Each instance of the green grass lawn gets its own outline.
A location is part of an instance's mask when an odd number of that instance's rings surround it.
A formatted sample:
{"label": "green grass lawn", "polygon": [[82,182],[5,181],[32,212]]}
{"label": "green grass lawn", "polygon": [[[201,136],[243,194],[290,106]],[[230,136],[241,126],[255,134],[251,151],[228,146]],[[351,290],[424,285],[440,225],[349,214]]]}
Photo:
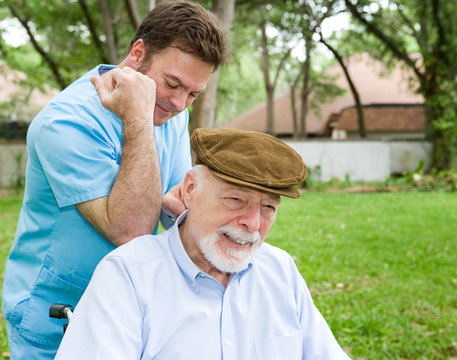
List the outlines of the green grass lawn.
{"label": "green grass lawn", "polygon": [[[22,196],[16,195],[12,193],[8,192],[8,194],[1,193],[0,202],[0,287],[3,283],[3,280],[7,256],[14,238],[18,218],[22,201]],[[7,359],[3,355],[8,352],[8,347],[6,331],[6,323],[2,314],[0,311],[0,359]],[[4,198],[3,196],[8,196]]]}
{"label": "green grass lawn", "polygon": [[[339,342],[353,359],[457,359],[457,194],[427,193],[411,192],[407,193],[371,193],[355,194],[305,193],[299,200],[283,199],[276,222],[268,238],[269,242],[285,249],[293,256],[310,289],[316,304],[328,322]],[[0,274],[3,274],[7,254],[13,238],[21,201],[20,197],[0,198]],[[0,354],[7,351],[5,324],[3,318],[0,322]]]}

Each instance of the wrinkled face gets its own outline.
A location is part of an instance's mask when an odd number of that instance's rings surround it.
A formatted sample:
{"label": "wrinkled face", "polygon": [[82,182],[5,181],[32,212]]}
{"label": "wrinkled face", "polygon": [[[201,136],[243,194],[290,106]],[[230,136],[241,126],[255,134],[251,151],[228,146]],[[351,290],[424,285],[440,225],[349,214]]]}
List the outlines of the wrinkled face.
{"label": "wrinkled face", "polygon": [[186,223],[191,238],[199,252],[198,256],[200,261],[204,263],[209,267],[214,267],[223,272],[237,272],[245,268],[256,251],[263,242],[271,226],[274,222],[280,201],[279,196],[227,183],[211,174],[205,169],[204,181],[197,177],[196,181],[201,183],[195,185],[187,199],[186,205],[189,211]]}
{"label": "wrinkled face", "polygon": [[207,83],[213,71],[214,66],[197,58],[174,47],[170,47],[152,56],[148,63],[141,62],[137,70],[152,78],[156,83],[156,104],[154,114],[154,125],[159,126],[163,125],[172,117],[183,111],[187,107],[191,105],[198,95],[204,91]]}

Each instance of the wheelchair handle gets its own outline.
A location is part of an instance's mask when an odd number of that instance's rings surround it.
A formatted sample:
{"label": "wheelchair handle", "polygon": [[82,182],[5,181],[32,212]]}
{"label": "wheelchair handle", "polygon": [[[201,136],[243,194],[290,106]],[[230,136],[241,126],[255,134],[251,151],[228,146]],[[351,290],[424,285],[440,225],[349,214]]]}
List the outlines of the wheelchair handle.
{"label": "wheelchair handle", "polygon": [[66,318],[69,322],[73,312],[73,308],[71,305],[65,304],[54,304],[50,307],[49,312],[49,316],[53,318],[61,319]]}

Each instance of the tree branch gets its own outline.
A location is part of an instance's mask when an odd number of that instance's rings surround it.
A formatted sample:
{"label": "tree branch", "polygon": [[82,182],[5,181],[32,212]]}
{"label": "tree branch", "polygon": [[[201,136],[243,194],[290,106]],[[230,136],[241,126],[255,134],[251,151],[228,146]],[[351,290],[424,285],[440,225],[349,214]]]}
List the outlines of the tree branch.
{"label": "tree branch", "polygon": [[350,0],[344,0],[346,5],[348,9],[355,18],[365,26],[367,30],[368,30],[386,45],[393,53],[397,58],[403,60],[414,72],[420,81],[421,82],[425,82],[426,75],[417,67],[415,62],[410,58],[408,53],[397,46],[392,39],[388,38],[382,31],[371,22],[365,19],[365,17],[357,10],[355,5],[352,4]]}
{"label": "tree branch", "polygon": [[111,22],[111,16],[107,0],[98,0],[98,2],[101,14],[104,31],[106,38],[106,43],[109,63],[114,64],[118,63],[117,49],[114,38],[113,28]]}
{"label": "tree branch", "polygon": [[108,63],[108,59],[105,53],[104,48],[102,43],[97,35],[97,33],[95,25],[93,21],[86,2],[85,0],[78,0],[78,1],[86,19],[91,36],[93,40],[94,44],[98,51],[101,59],[103,63]]}
{"label": "tree branch", "polygon": [[320,42],[326,46],[330,50],[337,60],[341,67],[345,75],[347,81],[349,85],[354,98],[355,103],[358,116],[358,123],[359,133],[360,137],[364,138],[366,137],[366,133],[364,117],[363,109],[360,98],[359,94],[354,83],[353,82],[346,65],[345,65],[342,57],[335,48],[325,41],[320,33]]}
{"label": "tree branch", "polygon": [[10,4],[9,8],[13,16],[17,18],[22,25],[26,31],[28,35],[35,50],[39,53],[50,68],[55,78],[61,89],[64,89],[67,85],[66,81],[65,81],[60,73],[58,66],[54,61],[50,55],[42,48],[36,39],[28,23],[29,23],[28,19],[22,18],[14,6]]}

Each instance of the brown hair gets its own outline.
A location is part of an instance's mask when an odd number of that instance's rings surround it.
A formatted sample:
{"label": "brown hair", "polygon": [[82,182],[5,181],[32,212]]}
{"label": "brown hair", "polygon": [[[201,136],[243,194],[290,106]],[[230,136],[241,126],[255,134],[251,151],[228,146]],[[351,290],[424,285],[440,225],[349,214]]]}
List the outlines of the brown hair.
{"label": "brown hair", "polygon": [[229,54],[227,41],[222,28],[218,25],[218,21],[215,15],[208,11],[198,4],[186,1],[166,1],[156,5],[147,15],[138,28],[128,48],[128,53],[132,49],[133,45],[137,40],[142,39],[146,45],[147,51],[143,64],[147,63],[153,55],[173,45],[180,50],[196,57],[203,61],[213,65],[215,69],[219,66],[228,62]]}

